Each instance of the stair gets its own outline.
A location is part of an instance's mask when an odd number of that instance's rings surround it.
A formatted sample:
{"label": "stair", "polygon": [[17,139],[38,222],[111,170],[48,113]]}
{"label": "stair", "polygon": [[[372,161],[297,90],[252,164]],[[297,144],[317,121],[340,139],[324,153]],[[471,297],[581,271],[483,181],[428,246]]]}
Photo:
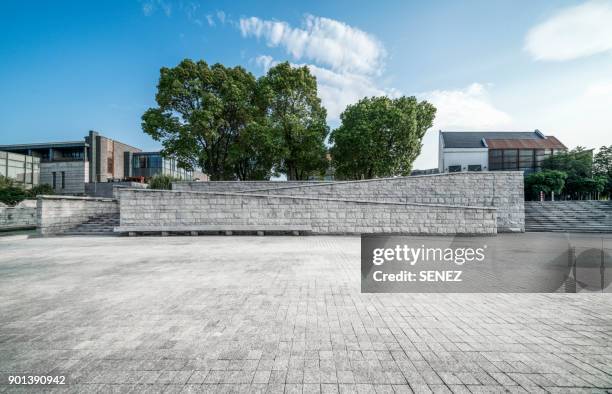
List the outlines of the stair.
{"label": "stair", "polygon": [[102,214],[91,218],[85,222],[76,226],[62,234],[67,235],[116,235],[114,232],[114,228],[119,226],[120,222],[119,213],[113,213],[109,214]]}
{"label": "stair", "polygon": [[543,202],[535,201],[525,201],[525,231],[530,232],[562,232],[585,233],[612,233],[612,202],[608,201],[583,200],[585,201],[547,201]]}

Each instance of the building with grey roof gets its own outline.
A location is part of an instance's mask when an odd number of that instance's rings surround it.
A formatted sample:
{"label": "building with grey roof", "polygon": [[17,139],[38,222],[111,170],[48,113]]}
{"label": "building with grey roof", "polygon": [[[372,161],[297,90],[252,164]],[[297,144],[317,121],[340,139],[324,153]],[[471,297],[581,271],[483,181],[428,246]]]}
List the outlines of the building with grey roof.
{"label": "building with grey roof", "polygon": [[488,131],[482,132],[460,131],[439,131],[439,159],[438,168],[439,172],[482,171],[520,170],[526,173],[538,171],[541,167],[542,162],[546,157],[568,150],[555,136],[546,136],[537,129],[533,131]]}

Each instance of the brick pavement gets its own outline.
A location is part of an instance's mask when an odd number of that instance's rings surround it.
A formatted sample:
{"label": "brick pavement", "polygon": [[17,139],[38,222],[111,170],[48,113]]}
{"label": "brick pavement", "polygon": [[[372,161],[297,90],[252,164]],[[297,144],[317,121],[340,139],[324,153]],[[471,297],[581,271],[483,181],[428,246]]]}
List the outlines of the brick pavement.
{"label": "brick pavement", "polygon": [[183,392],[358,393],[605,392],[612,387],[612,296],[597,294],[360,294],[359,237],[265,237],[184,237],[156,238],[73,237],[30,239],[0,238],[0,391],[40,392],[42,386],[8,386],[7,375],[16,374],[66,375],[68,385],[45,389],[78,392]]}

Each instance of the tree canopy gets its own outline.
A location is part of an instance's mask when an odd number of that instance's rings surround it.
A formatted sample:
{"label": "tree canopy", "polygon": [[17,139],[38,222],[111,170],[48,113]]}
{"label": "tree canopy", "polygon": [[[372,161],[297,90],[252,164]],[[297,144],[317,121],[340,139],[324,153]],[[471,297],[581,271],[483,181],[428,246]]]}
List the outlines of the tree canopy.
{"label": "tree canopy", "polygon": [[544,171],[533,173],[525,177],[524,184],[525,182],[525,194],[532,199],[537,200],[540,192],[544,192],[546,194],[554,193],[558,195],[561,193],[565,185],[565,181],[567,177],[566,173],[562,171],[552,170],[544,170]]}
{"label": "tree canopy", "polygon": [[331,133],[330,141],[333,145],[330,152],[337,177],[347,179],[359,179],[410,174],[413,162],[420,153],[422,145],[421,141],[427,130],[432,126],[436,110],[434,106],[425,101],[418,102],[415,97],[402,97],[394,99],[386,97],[367,97],[350,106],[341,114],[341,126]]}
{"label": "tree canopy", "polygon": [[162,68],[156,94],[157,107],[148,109],[142,117],[142,129],[163,145],[163,155],[175,157],[181,167],[189,169],[200,167],[213,180],[244,180],[267,179],[281,171],[286,173],[289,179],[304,179],[325,169],[325,142],[328,132],[326,113],[317,94],[317,82],[306,67],[293,67],[287,63],[282,63],[270,69],[266,75],[257,80],[252,74],[241,67],[226,67],[220,64],[209,65],[203,61],[196,62],[186,59],[174,68]]}
{"label": "tree canopy", "polygon": [[286,174],[289,180],[302,180],[323,173],[326,167],[325,157],[326,153],[325,141],[329,132],[326,122],[326,112],[317,93],[317,81],[306,66],[300,67],[292,67],[287,61],[272,67],[265,76],[260,79],[260,98],[265,108],[265,112],[268,116],[266,127],[270,128],[273,138],[280,148],[276,163],[277,170]]}
{"label": "tree canopy", "polygon": [[593,176],[593,152],[582,147],[578,146],[570,151],[561,153],[554,154],[543,161],[542,166],[543,170],[555,170],[564,172],[567,176],[562,192],[566,198],[573,199],[578,199],[591,198],[604,190],[605,183],[605,179],[599,176]]}
{"label": "tree canopy", "polygon": [[595,176],[604,179],[604,188],[603,192],[608,195],[608,197],[612,196],[612,145],[608,146],[602,146],[599,150],[594,156],[593,165],[593,171]]}

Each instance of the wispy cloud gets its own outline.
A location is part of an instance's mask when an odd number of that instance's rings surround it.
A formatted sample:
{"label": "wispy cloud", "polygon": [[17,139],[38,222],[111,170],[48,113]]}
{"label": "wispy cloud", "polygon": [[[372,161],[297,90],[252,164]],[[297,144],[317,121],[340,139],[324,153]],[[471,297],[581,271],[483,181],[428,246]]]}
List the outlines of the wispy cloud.
{"label": "wispy cloud", "polygon": [[172,12],[172,5],[164,0],[145,0],[141,1],[143,14],[146,16],[150,16],[154,14],[157,10],[161,10],[166,16],[171,16]]}
{"label": "wispy cloud", "polygon": [[305,15],[302,27],[293,27],[285,21],[279,21],[263,20],[257,17],[241,18],[239,22],[239,27],[243,36],[261,38],[265,40],[267,45],[271,47],[283,47],[292,58],[299,61],[311,61],[339,72],[352,72],[366,74],[379,74],[382,70],[386,52],[383,45],[373,36],[359,29],[350,26],[343,22],[327,18]]}
{"label": "wispy cloud", "polygon": [[593,55],[612,50],[612,1],[593,1],[579,5],[561,9],[549,18],[529,31],[526,37],[525,48],[535,60],[554,61],[565,61]]}

